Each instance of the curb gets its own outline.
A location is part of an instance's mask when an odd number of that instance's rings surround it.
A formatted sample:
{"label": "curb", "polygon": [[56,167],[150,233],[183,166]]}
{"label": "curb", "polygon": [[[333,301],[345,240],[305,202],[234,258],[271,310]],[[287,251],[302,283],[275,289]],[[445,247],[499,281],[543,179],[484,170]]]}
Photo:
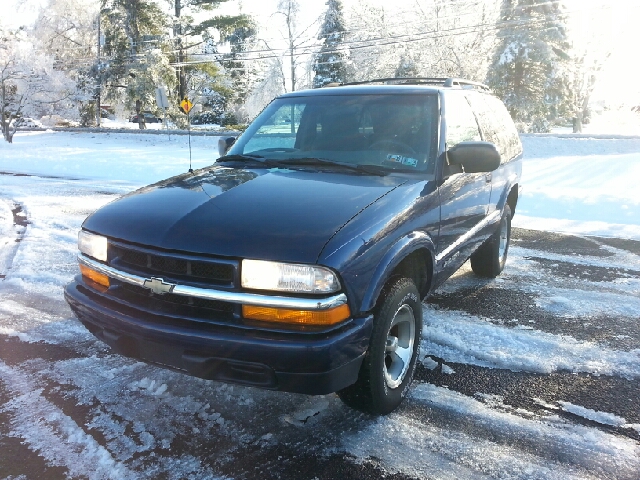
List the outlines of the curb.
{"label": "curb", "polygon": [[[101,133],[150,134],[157,135],[161,134],[174,135],[189,135],[189,130],[180,130],[174,129],[170,130],[156,129],[126,129],[120,128],[116,129],[104,128],[91,128],[69,127],[58,127],[44,128],[31,127],[27,128],[18,128],[17,132],[45,132],[50,131],[61,132],[84,133]],[[214,136],[216,137],[229,135],[230,136],[237,136],[243,132],[231,130],[190,130],[191,136]]]}

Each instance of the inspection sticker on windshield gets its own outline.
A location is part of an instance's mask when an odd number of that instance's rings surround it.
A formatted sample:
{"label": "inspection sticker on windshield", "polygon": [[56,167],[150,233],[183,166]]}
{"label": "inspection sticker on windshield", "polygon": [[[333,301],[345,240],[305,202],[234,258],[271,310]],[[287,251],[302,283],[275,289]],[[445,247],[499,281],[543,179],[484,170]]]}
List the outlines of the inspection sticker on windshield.
{"label": "inspection sticker on windshield", "polygon": [[387,161],[413,167],[417,167],[418,159],[403,156],[394,154],[387,154]]}

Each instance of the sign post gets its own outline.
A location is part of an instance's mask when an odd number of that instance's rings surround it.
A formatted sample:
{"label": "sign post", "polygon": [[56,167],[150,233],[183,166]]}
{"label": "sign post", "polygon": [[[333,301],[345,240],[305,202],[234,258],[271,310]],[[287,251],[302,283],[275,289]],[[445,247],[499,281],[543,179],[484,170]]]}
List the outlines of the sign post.
{"label": "sign post", "polygon": [[189,150],[189,161],[190,159],[189,168],[189,172],[191,173],[193,172],[192,165],[191,143],[190,136],[190,117],[189,113],[193,107],[192,102],[185,96],[183,100],[180,102],[180,106],[187,116],[188,124],[188,128]]}
{"label": "sign post", "polygon": [[163,125],[164,123],[164,128],[168,130],[166,115],[167,115],[167,110],[169,107],[169,103],[165,87],[160,87],[156,89],[156,102],[159,108],[163,109],[164,114]]}

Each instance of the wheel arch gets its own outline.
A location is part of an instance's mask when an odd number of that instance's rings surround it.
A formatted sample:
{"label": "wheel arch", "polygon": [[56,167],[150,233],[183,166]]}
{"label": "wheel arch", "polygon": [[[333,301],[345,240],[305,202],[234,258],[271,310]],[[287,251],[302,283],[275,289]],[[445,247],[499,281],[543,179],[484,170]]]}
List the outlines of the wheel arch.
{"label": "wheel arch", "polygon": [[406,277],[413,280],[422,298],[426,296],[430,290],[433,277],[435,250],[435,245],[430,236],[423,232],[414,232],[400,239],[389,249],[376,268],[362,301],[361,308],[362,313],[370,311],[377,305],[380,295],[390,279],[398,277]]}

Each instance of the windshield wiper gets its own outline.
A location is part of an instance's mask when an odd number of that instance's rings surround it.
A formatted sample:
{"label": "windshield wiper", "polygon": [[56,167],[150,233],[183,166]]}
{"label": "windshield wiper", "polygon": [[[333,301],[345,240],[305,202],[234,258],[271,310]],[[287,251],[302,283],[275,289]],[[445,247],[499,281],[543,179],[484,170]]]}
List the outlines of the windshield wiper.
{"label": "windshield wiper", "polygon": [[287,165],[329,166],[346,168],[355,171],[384,176],[387,172],[380,168],[374,165],[367,165],[355,164],[340,162],[318,157],[298,157],[294,158],[290,158],[279,161],[281,163]]}
{"label": "windshield wiper", "polygon": [[250,161],[255,162],[269,166],[281,166],[280,162],[274,160],[268,159],[262,156],[250,154],[233,154],[231,155],[223,156],[216,161],[216,163],[230,162],[245,161]]}

